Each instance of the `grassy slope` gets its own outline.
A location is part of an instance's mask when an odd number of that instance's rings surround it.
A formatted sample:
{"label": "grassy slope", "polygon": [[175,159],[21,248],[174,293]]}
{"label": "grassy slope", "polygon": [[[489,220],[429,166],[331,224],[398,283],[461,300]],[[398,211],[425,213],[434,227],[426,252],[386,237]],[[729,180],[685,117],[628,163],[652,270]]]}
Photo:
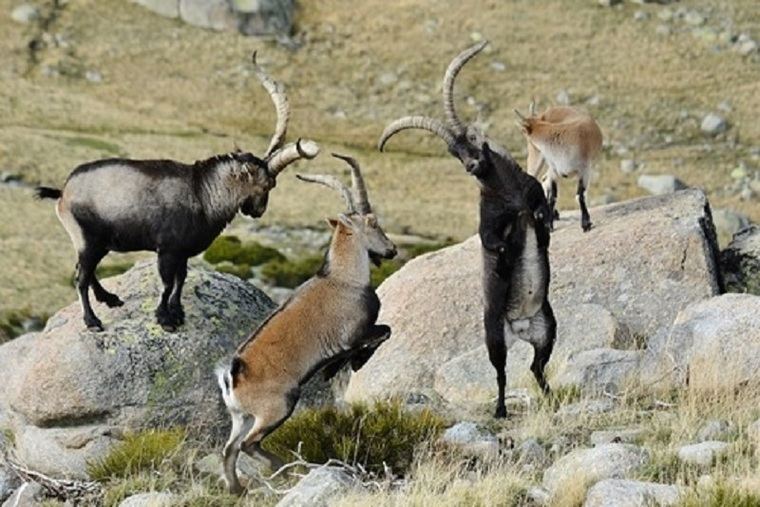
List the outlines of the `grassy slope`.
{"label": "grassy slope", "polygon": [[[306,45],[296,53],[265,42],[227,33],[214,33],[155,16],[130,3],[114,0],[71,0],[50,29],[70,40],[71,48],[48,48],[39,53],[39,64],[30,67],[26,45],[37,29],[14,24],[7,15],[17,2],[0,0],[0,163],[0,170],[19,172],[30,181],[59,185],[74,165],[94,158],[122,155],[139,158],[174,157],[188,161],[231,149],[234,143],[261,152],[274,121],[271,103],[249,72],[249,53],[258,48],[265,68],[287,84],[293,109],[291,136],[312,137],[323,144],[324,154],[337,150],[356,154],[364,163],[373,198],[389,229],[463,238],[476,228],[476,189],[435,138],[408,132],[391,141],[387,155],[373,149],[384,123],[406,113],[440,114],[439,91],[441,74],[450,57],[470,43],[470,33],[479,31],[492,41],[491,51],[473,61],[458,79],[458,96],[461,115],[474,119],[479,113],[490,125],[489,132],[523,158],[522,142],[512,123],[512,107],[525,107],[532,94],[549,103],[560,88],[567,88],[579,102],[598,94],[601,103],[591,108],[609,139],[625,145],[637,138],[643,147],[633,153],[649,172],[675,173],[691,184],[706,187],[715,205],[734,207],[760,220],[760,208],[721,192],[738,160],[749,160],[748,148],[760,145],[760,124],[753,119],[760,106],[760,65],[729,51],[714,52],[685,32],[666,37],[655,36],[657,6],[625,5],[623,9],[602,9],[590,0],[483,2],[478,7],[454,1],[369,0],[361,3],[332,0],[305,3],[297,21]],[[27,306],[36,312],[53,311],[74,296],[65,282],[75,262],[64,231],[56,223],[51,204],[28,202],[28,192],[0,190],[0,215],[11,218],[0,223],[0,310]],[[312,186],[299,185],[290,171],[281,178],[264,221],[311,225],[337,210],[339,200]],[[600,161],[592,195],[605,189],[622,199],[640,194],[634,176],[620,173],[618,156],[608,152]],[[698,118],[726,98],[732,102],[730,139],[738,136],[739,144],[704,140],[698,133]],[[736,0],[714,7],[710,24],[731,17],[737,30],[760,36],[760,14],[752,0]],[[298,170],[343,170],[326,156]],[[98,69],[105,81],[94,85],[77,76],[84,69]],[[75,77],[46,77],[42,70],[45,65],[57,66]],[[572,206],[572,181],[562,186],[561,205]],[[632,15],[637,8],[652,12],[651,20],[636,23]],[[492,61],[505,62],[506,72],[491,71]],[[391,72],[398,78],[385,86],[380,77]],[[693,114],[690,120],[677,120],[682,108]],[[665,145],[662,134],[671,134],[674,141]],[[689,2],[700,9],[711,2]],[[478,106],[467,104],[472,95]]]}

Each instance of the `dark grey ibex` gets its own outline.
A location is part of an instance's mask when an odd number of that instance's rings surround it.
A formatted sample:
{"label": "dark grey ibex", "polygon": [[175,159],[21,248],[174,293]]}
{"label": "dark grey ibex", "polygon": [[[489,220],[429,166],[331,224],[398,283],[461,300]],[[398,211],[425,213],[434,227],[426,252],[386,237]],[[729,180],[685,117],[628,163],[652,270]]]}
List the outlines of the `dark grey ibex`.
{"label": "dark grey ibex", "polygon": [[319,147],[312,141],[300,141],[283,146],[289,117],[289,105],[282,86],[270,78],[258,64],[254,53],[253,62],[256,75],[274,103],[277,111],[277,125],[269,146],[261,159],[251,153],[235,152],[188,164],[167,160],[106,159],[80,165],[70,174],[62,190],[46,187],[37,187],[37,197],[58,199],[56,209],[59,219],[70,236],[78,257],[76,282],[86,327],[102,331],[102,324],[90,306],[88,290],[91,286],[97,300],[111,307],[123,305],[119,297],[105,290],[94,275],[97,265],[110,250],[119,252],[149,250],[158,252],[158,268],[164,288],[156,313],[157,321],[168,330],[173,330],[184,322],[181,294],[187,271],[187,260],[207,248],[239,210],[250,217],[260,217],[266,210],[269,192],[274,187],[277,174],[290,164],[301,158],[312,159],[319,153]]}
{"label": "dark grey ibex", "polygon": [[548,248],[550,239],[551,213],[541,186],[535,178],[525,173],[505,149],[491,150],[489,140],[481,130],[473,125],[465,125],[459,118],[454,108],[453,93],[454,80],[465,63],[485,47],[485,41],[460,53],[449,65],[444,78],[443,90],[445,122],[422,116],[407,116],[390,123],[381,135],[379,146],[381,150],[390,137],[404,129],[419,128],[431,131],[446,142],[449,152],[461,161],[468,172],[476,178],[480,188],[480,217],[479,232],[482,244],[485,336],[490,360],[497,373],[498,397],[496,417],[506,417],[505,397],[507,349],[519,338],[531,343],[535,351],[531,370],[543,392],[550,392],[543,371],[552,352],[556,336],[556,322],[548,297],[550,274]]}
{"label": "dark grey ibex", "polygon": [[317,371],[325,368],[328,377],[348,361],[355,371],[366,362],[378,346],[390,336],[390,327],[376,324],[380,302],[370,283],[370,261],[379,264],[381,259],[395,257],[396,247],[385,235],[372,212],[358,164],[352,158],[336,155],[351,165],[353,185],[350,189],[334,177],[320,175],[298,176],[303,180],[322,184],[338,190],[346,201],[348,212],[328,221],[334,231],[324,264],[318,274],[299,287],[291,298],[254,332],[238,349],[230,365],[217,370],[218,382],[232,421],[231,435],[224,449],[224,468],[226,481],[231,492],[240,493],[244,490],[237,477],[236,464],[240,451],[261,455],[273,464],[278,464],[279,459],[261,448],[261,441],[289,417],[300,396],[300,387]]}

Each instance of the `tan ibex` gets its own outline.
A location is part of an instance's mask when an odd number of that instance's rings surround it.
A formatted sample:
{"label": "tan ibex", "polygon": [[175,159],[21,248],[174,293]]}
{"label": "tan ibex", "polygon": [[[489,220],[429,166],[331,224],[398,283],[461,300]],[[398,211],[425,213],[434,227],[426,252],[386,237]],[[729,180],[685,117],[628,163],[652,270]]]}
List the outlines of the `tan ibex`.
{"label": "tan ibex", "polygon": [[261,441],[289,417],[299,398],[301,386],[315,373],[322,368],[334,375],[340,365],[350,361],[353,369],[357,370],[367,361],[377,347],[390,336],[390,327],[375,324],[381,303],[370,283],[370,261],[379,264],[381,259],[395,257],[397,248],[386,236],[372,212],[359,166],[352,158],[334,154],[351,166],[353,184],[351,190],[334,177],[321,175],[298,176],[301,180],[323,184],[339,191],[346,201],[348,212],[328,221],[333,230],[331,242],[324,264],[318,274],[299,287],[291,298],[264,322],[254,334],[239,347],[229,367],[218,370],[217,375],[224,400],[232,419],[231,435],[224,449],[224,468],[226,481],[231,492],[240,494],[243,490],[236,473],[236,462],[240,451],[262,456],[275,466],[280,460],[260,447]]}
{"label": "tan ibex", "polygon": [[527,172],[538,179],[546,162],[548,166],[543,177],[543,185],[552,214],[552,220],[558,218],[556,207],[558,192],[556,181],[559,177],[578,176],[577,197],[581,212],[581,225],[584,232],[590,230],[592,225],[585,201],[585,193],[590,181],[591,165],[602,149],[602,133],[597,123],[589,113],[573,107],[563,106],[550,107],[540,114],[536,114],[535,101],[531,101],[529,117],[523,116],[519,111],[514,110],[519,119],[518,125],[526,138],[528,147]]}

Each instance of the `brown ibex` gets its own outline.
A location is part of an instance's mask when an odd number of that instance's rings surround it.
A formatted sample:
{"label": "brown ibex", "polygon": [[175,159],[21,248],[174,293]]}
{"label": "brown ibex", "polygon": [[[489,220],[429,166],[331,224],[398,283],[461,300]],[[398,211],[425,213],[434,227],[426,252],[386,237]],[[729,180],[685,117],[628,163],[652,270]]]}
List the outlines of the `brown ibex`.
{"label": "brown ibex", "polygon": [[218,369],[217,374],[224,401],[232,418],[232,430],[224,451],[224,471],[230,492],[239,493],[243,490],[236,473],[236,462],[240,451],[262,456],[275,466],[279,459],[261,448],[261,441],[289,417],[300,397],[300,387],[315,373],[324,367],[335,373],[336,367],[350,361],[354,370],[360,368],[380,344],[390,336],[390,327],[376,324],[380,302],[370,283],[370,261],[379,264],[381,259],[395,257],[397,248],[386,236],[372,212],[359,166],[351,157],[333,155],[346,161],[351,167],[353,184],[350,190],[336,178],[322,175],[298,176],[301,180],[323,184],[339,191],[346,201],[348,212],[328,221],[333,231],[325,262],[318,274],[306,282],[239,347],[229,367]]}
{"label": "brown ibex", "polygon": [[518,125],[526,138],[528,147],[527,172],[538,179],[546,162],[548,166],[543,177],[543,186],[549,205],[552,210],[552,221],[559,217],[556,207],[558,192],[556,180],[560,177],[578,175],[577,198],[581,212],[581,225],[584,232],[590,230],[592,225],[585,200],[585,193],[589,185],[591,173],[591,164],[601,151],[603,139],[599,126],[590,114],[575,107],[561,106],[550,107],[540,114],[536,114],[535,101],[531,101],[528,117],[523,116],[519,111],[514,110],[519,119]]}
{"label": "brown ibex", "polygon": [[105,159],[80,165],[69,176],[62,190],[46,187],[37,187],[38,198],[58,198],[56,211],[74,246],[78,257],[76,282],[86,327],[102,331],[102,324],[90,306],[88,290],[92,287],[97,300],[113,308],[123,304],[119,297],[105,290],[95,276],[96,266],[109,251],[121,252],[149,250],[158,252],[158,268],[164,288],[156,313],[157,320],[166,330],[173,330],[184,322],[181,294],[187,271],[187,260],[207,248],[239,210],[250,217],[260,217],[266,210],[269,192],[275,185],[275,178],[283,169],[300,158],[313,159],[320,149],[313,141],[300,141],[283,146],[289,117],[289,105],[282,86],[273,80],[257,65],[255,52],[253,58],[255,74],[269,94],[277,110],[277,125],[269,146],[261,159],[251,153],[235,152],[188,164],[170,160]]}

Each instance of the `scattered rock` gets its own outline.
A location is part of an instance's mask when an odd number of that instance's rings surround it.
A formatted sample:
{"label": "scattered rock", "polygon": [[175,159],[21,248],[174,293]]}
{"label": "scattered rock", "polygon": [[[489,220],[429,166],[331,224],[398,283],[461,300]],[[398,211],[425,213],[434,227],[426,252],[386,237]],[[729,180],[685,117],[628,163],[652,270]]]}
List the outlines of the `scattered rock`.
{"label": "scattered rock", "polygon": [[688,11],[684,17],[684,22],[690,25],[695,26],[703,25],[707,19],[703,15],[696,11],[692,10]]}
{"label": "scattered rock", "polygon": [[631,380],[637,376],[642,352],[637,350],[619,350],[608,348],[598,348],[574,353],[567,359],[567,363],[556,376],[554,381],[557,386],[578,386],[586,393],[603,392],[617,392],[624,387],[627,381]]}
{"label": "scattered rock", "polygon": [[44,488],[39,484],[35,482],[27,482],[20,486],[2,505],[4,507],[40,507],[44,494]]}
{"label": "scattered rock", "polygon": [[[577,212],[565,212],[552,237],[550,256],[553,260],[550,298],[559,321],[557,342],[549,367],[549,383],[554,382],[553,372],[565,367],[561,358],[583,350],[599,348],[631,348],[644,346],[647,338],[667,333],[680,308],[719,293],[714,234],[706,198],[700,190],[691,190],[615,204],[590,210],[595,227],[588,234],[578,234]],[[493,401],[496,390],[495,376],[483,344],[480,240],[476,235],[460,244],[415,258],[386,280],[378,290],[382,303],[379,320],[393,327],[393,336],[382,345],[363,368],[351,376],[345,398],[351,402],[432,390],[446,400],[459,406]],[[531,345],[519,341],[509,348],[507,374],[509,387],[534,385],[529,368],[532,352]]]}
{"label": "scattered rock", "polygon": [[30,4],[21,4],[13,9],[11,13],[11,17],[14,21],[19,23],[26,24],[30,23],[35,20],[39,17],[39,13],[36,7]]}
{"label": "scattered rock", "polygon": [[687,445],[680,448],[678,452],[679,459],[685,463],[702,466],[708,466],[712,465],[715,459],[726,451],[729,446],[727,442],[713,441],[707,441],[696,444]]}
{"label": "scattered rock", "polygon": [[312,470],[277,503],[276,507],[329,507],[333,498],[353,488],[359,487],[358,483],[343,470],[323,467]]}
{"label": "scattered rock", "polygon": [[557,412],[557,416],[577,416],[583,414],[598,414],[612,411],[615,407],[614,401],[609,398],[600,398],[596,399],[588,399],[562,406]]}
{"label": "scattered rock", "polygon": [[613,443],[634,443],[646,432],[642,429],[636,428],[619,428],[621,429],[601,430],[592,432],[590,439],[591,444],[595,446]]}
{"label": "scattered rock", "polygon": [[750,383],[760,381],[760,297],[747,294],[734,294],[728,293],[686,306],[676,318],[669,336],[661,350],[657,346],[653,352],[660,358],[658,364],[661,384],[677,386],[689,385],[693,389],[732,389]]}
{"label": "scattered rock", "polygon": [[620,161],[620,170],[624,173],[630,173],[636,170],[636,162],[632,159],[624,159]]}
{"label": "scattered rock", "polygon": [[625,444],[607,444],[585,449],[578,449],[561,458],[545,471],[543,478],[543,486],[553,495],[560,494],[566,487],[583,483],[588,487],[604,479],[621,479],[649,461],[649,456],[646,450],[633,445]]}
{"label": "scattered rock", "polygon": [[677,487],[679,486],[620,479],[608,479],[596,483],[587,493],[584,507],[645,507],[674,505],[679,502],[683,492]]}
{"label": "scattered rock", "polygon": [[466,454],[487,458],[493,458],[497,456],[499,451],[499,446],[497,438],[491,433],[480,427],[475,422],[460,422],[447,429],[441,437],[441,441],[457,447]]}
{"label": "scattered rock", "polygon": [[90,82],[93,83],[101,83],[103,80],[102,74],[99,71],[95,70],[89,70],[85,72],[85,79]]}
{"label": "scattered rock", "polygon": [[750,223],[749,217],[743,214],[730,210],[722,208],[713,209],[712,215],[720,249],[727,247],[737,233],[749,227]]}
{"label": "scattered rock", "polygon": [[[4,466],[0,460],[0,505],[11,496],[13,492],[21,486],[22,482],[14,472],[8,468]],[[0,447],[0,453],[3,452],[1,445]]]}
{"label": "scattered rock", "polygon": [[645,12],[646,11],[636,10],[633,16],[635,21],[644,21],[648,19],[649,17],[649,13]]}
{"label": "scattered rock", "polygon": [[507,65],[502,62],[498,61],[491,61],[489,65],[492,70],[499,72],[503,72],[506,70],[506,66]]}
{"label": "scattered rock", "polygon": [[735,48],[738,53],[743,56],[747,56],[757,52],[759,47],[758,43],[754,40],[748,39],[750,40],[739,41],[735,44]]}
{"label": "scattered rock", "polygon": [[644,174],[639,177],[637,183],[639,187],[644,189],[654,195],[660,195],[672,193],[687,188],[687,187],[683,182],[673,175],[654,175]]}
{"label": "scattered rock", "polygon": [[733,292],[746,292],[760,296],[760,228],[755,225],[751,225],[736,233],[730,243],[721,253],[721,268],[727,290]]}
{"label": "scattered rock", "polygon": [[547,463],[547,453],[541,444],[536,439],[530,438],[520,444],[518,449],[519,463],[526,466],[541,468]]}
{"label": "scattered rock", "polygon": [[703,117],[700,126],[701,131],[706,134],[711,136],[715,136],[728,130],[728,122],[724,117],[715,113],[709,113]]}
{"label": "scattered rock", "polygon": [[130,496],[122,501],[119,505],[119,507],[170,507],[177,504],[176,503],[175,495],[169,493],[159,492],[150,492],[146,493],[142,493]]}
{"label": "scattered rock", "polygon": [[133,2],[143,6],[160,15],[166,17],[175,18],[179,17],[179,8],[180,3],[179,0],[132,0]]}
{"label": "scattered rock", "polygon": [[527,494],[528,498],[540,506],[545,506],[550,504],[551,498],[549,493],[545,488],[535,486],[528,489]]}
{"label": "scattered rock", "polygon": [[699,430],[697,434],[697,438],[700,442],[713,440],[717,440],[721,438],[725,438],[731,429],[731,426],[729,422],[724,420],[713,419],[706,422]]}

